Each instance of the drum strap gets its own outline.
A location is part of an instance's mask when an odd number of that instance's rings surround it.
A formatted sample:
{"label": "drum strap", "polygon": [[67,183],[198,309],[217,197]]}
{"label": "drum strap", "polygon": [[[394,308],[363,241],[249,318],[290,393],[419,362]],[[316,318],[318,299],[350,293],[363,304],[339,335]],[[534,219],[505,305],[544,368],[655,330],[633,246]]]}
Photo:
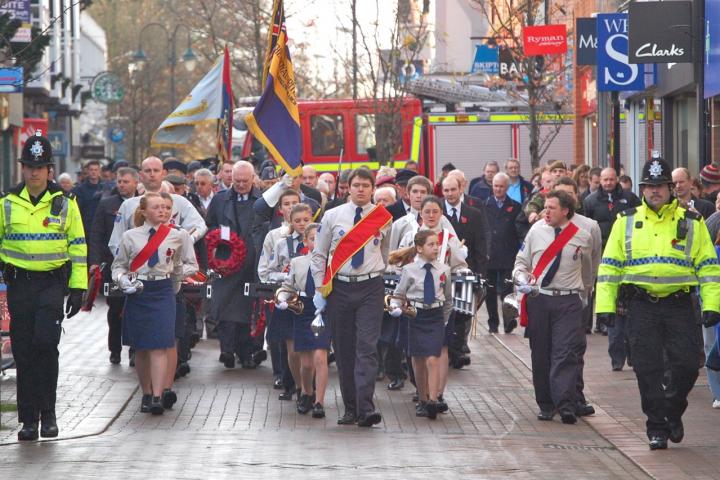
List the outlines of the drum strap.
{"label": "drum strap", "polygon": [[162,243],[169,234],[172,228],[162,223],[158,228],[156,233],[152,237],[133,260],[130,266],[130,272],[134,272],[136,271],[149,260],[152,255],[157,252]]}

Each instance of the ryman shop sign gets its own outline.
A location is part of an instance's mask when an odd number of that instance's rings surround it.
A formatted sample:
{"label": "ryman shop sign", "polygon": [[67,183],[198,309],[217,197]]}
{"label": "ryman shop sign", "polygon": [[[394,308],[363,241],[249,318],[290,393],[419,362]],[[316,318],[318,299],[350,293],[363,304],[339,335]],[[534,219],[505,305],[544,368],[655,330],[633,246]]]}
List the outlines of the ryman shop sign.
{"label": "ryman shop sign", "polygon": [[649,2],[630,2],[629,7],[629,62],[637,64],[648,63],[689,63],[693,62],[692,3],[688,1],[653,1]]}

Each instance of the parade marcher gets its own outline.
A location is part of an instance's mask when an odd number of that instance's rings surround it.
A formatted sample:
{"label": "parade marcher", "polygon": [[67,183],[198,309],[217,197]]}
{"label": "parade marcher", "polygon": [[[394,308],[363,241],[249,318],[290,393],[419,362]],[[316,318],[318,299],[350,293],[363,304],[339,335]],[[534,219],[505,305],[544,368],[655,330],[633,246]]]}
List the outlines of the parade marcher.
{"label": "parade marcher", "polygon": [[[324,402],[328,379],[328,351],[331,343],[329,328],[316,335],[312,332],[311,325],[315,317],[312,299],[315,293],[315,285],[310,269],[311,258],[309,253],[313,248],[319,224],[309,224],[305,230],[303,237],[304,246],[303,250],[308,252],[292,259],[287,277],[283,282],[283,286],[298,292],[304,306],[302,314],[292,314],[293,320],[293,346],[300,359],[300,375],[301,395],[298,401],[297,408],[298,413],[305,414],[312,410],[312,418],[325,418]],[[309,208],[302,204],[302,210],[309,216]],[[277,308],[284,308],[281,303]]]}
{"label": "parade marcher", "polygon": [[674,194],[683,208],[696,210],[706,221],[715,211],[715,205],[711,202],[697,197],[692,194],[692,178],[689,171],[683,167],[672,170],[672,178],[674,186]]}
{"label": "parade marcher", "polygon": [[73,192],[76,196],[78,206],[82,215],[84,231],[88,232],[90,231],[97,206],[101,198],[105,185],[101,180],[101,163],[97,160],[90,160],[85,165],[87,176],[84,181],[75,187]]}
{"label": "parade marcher", "polygon": [[499,164],[495,161],[486,162],[483,172],[483,176],[473,179],[470,183],[469,188],[469,192],[471,196],[478,198],[483,202],[492,195],[492,180],[499,171]]}
{"label": "parade marcher", "polygon": [[246,161],[238,161],[232,167],[232,188],[217,193],[211,202],[206,221],[210,229],[220,229],[221,237],[224,231],[228,237],[232,231],[245,243],[246,257],[241,269],[237,273],[217,279],[213,283],[213,295],[211,299],[211,314],[218,323],[217,329],[221,352],[219,361],[227,367],[234,366],[234,356],[238,357],[244,368],[256,368],[257,364],[252,358],[258,349],[250,336],[251,331],[252,299],[241,294],[245,283],[255,281],[257,251],[263,239],[257,241],[253,233],[253,226],[256,221],[253,206],[261,194],[254,186],[255,174],[253,165]]}
{"label": "parade marcher", "polygon": [[[141,402],[141,412],[150,412],[154,415],[160,415],[177,401],[168,370],[174,371],[174,366],[169,362],[170,350],[175,347],[176,295],[184,278],[195,273],[198,269],[191,237],[186,231],[169,225],[172,209],[172,198],[168,193],[150,193],[144,194],[135,213],[135,228],[124,232],[118,252],[112,265],[112,276],[126,294],[123,323],[123,343],[135,349],[136,355],[136,369],[143,394]],[[143,283],[140,291],[133,282],[134,278]]]}
{"label": "parade marcher", "polygon": [[[119,208],[124,201],[135,196],[139,177],[137,171],[131,168],[123,167],[116,172],[116,185],[109,196],[100,200],[88,237],[88,262],[91,272],[105,264],[102,273],[104,282],[111,282],[111,267],[113,260],[113,255],[108,246]],[[125,298],[120,296],[109,296],[105,298],[108,307],[107,317],[108,327],[108,348],[110,352],[110,363],[119,364],[121,360],[122,341],[121,337],[122,313]]]}
{"label": "parade marcher", "polygon": [[[443,410],[440,404],[443,386],[442,371],[442,364],[448,362],[442,358],[443,342],[448,321],[452,309],[450,267],[438,258],[441,249],[438,234],[430,230],[421,230],[414,235],[412,247],[393,253],[391,263],[403,265],[400,280],[393,295],[405,297],[409,305],[417,309],[417,316],[409,319],[408,332],[408,354],[412,357],[414,373],[419,395],[419,401],[415,415],[434,419]],[[389,314],[397,318],[403,313],[401,308],[396,306]]]}
{"label": "parade marcher", "polygon": [[577,338],[579,342],[577,346],[578,364],[577,399],[576,416],[583,416],[595,414],[594,408],[588,403],[584,394],[584,357],[587,347],[587,341],[585,337],[587,317],[593,315],[593,291],[602,254],[602,244],[600,228],[597,222],[577,212],[579,203],[579,197],[576,183],[569,177],[561,177],[553,188],[557,191],[564,191],[572,197],[576,206],[576,212],[572,220],[579,228],[588,232],[591,237],[590,253],[591,259],[591,270],[583,270],[583,283],[586,289],[582,296],[583,304],[583,322],[579,327],[581,331]]}
{"label": "parade marcher", "polygon": [[[706,372],[709,388],[713,396],[712,408],[720,409],[720,372],[706,367]],[[720,259],[720,212],[715,212],[710,218],[706,220],[706,225],[709,231],[710,237],[714,244],[716,252]],[[716,344],[718,336],[718,326],[707,327],[703,326],[703,341],[706,358],[708,358]]]}
{"label": "parade marcher", "polygon": [[[491,333],[498,333],[500,320],[498,309],[498,295],[503,298],[512,292],[512,285],[506,282],[510,279],[517,252],[521,242],[520,236],[515,222],[522,209],[521,205],[507,195],[510,179],[505,173],[498,173],[493,179],[493,195],[485,201],[485,212],[490,225],[491,243],[488,254],[487,271],[488,284],[486,300],[486,306],[488,313],[488,328]],[[504,332],[509,333],[517,326],[511,322],[504,323]]]}
{"label": "parade marcher", "polygon": [[195,171],[193,185],[194,183],[194,190],[206,212],[215,194],[213,187],[213,182],[214,176],[210,170],[205,168],[202,168]]}
{"label": "parade marcher", "polygon": [[[38,133],[28,138],[23,147],[20,160],[23,181],[3,196],[0,212],[0,260],[3,265],[3,277],[6,284],[8,309],[11,317],[10,334],[12,350],[17,372],[17,397],[18,419],[24,426],[18,433],[18,440],[25,441],[38,439],[38,422],[41,421],[40,436],[45,437],[58,437],[55,407],[58,373],[58,348],[64,315],[70,318],[80,310],[83,292],[87,286],[86,241],[79,209],[73,194],[64,193],[60,187],[49,180],[50,168],[54,163],[50,141]],[[68,300],[63,304],[69,288]]]}
{"label": "parade marcher", "polygon": [[311,259],[313,279],[318,289],[313,299],[317,312],[325,312],[330,325],[345,413],[337,422],[344,425],[356,423],[360,426],[370,427],[382,421],[381,414],[375,410],[373,399],[377,369],[377,343],[380,333],[383,314],[384,283],[382,276],[385,270],[388,248],[388,231],[392,216],[383,206],[371,204],[374,182],[372,172],[363,168],[357,168],[349,175],[349,202],[328,212],[323,217]]}
{"label": "parade marcher", "polygon": [[[640,392],[642,409],[647,418],[646,426],[650,449],[666,449],[667,441],[680,442],[684,435],[682,416],[687,406],[687,396],[695,384],[700,366],[701,350],[698,340],[699,333],[692,303],[692,290],[699,285],[703,325],[710,328],[720,322],[720,268],[712,241],[699,213],[683,209],[672,195],[672,179],[669,165],[660,158],[654,158],[643,166],[641,185],[643,198],[642,205],[624,212],[613,225],[603,256],[598,278],[596,311],[607,323],[612,324],[618,302],[625,307],[631,320],[628,325],[633,365]],[[665,379],[665,369],[671,370],[669,382]]]}
{"label": "parade marcher", "polygon": [[586,288],[583,279],[592,268],[590,250],[592,242],[590,233],[578,227],[573,221],[575,206],[572,196],[562,191],[551,191],[545,199],[544,220],[536,222],[528,233],[516,259],[513,278],[528,278],[532,275],[536,280],[535,286],[523,281],[518,288],[519,293],[530,294],[537,287],[537,295],[524,297],[521,308],[521,325],[526,326],[531,350],[532,372],[536,401],[540,409],[538,420],[551,421],[557,411],[563,423],[574,424],[577,420],[577,385],[579,369],[577,347],[584,335],[582,328],[582,304],[580,296]]}

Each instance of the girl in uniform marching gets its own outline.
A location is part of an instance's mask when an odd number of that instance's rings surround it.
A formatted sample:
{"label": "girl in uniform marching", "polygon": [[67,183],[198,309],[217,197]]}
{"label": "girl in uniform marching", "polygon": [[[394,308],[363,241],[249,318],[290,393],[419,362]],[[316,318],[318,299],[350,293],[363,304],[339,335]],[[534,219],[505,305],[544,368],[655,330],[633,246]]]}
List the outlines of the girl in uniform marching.
{"label": "girl in uniform marching", "polygon": [[[304,306],[303,312],[299,315],[293,314],[294,319],[293,338],[295,352],[299,354],[301,367],[300,372],[301,396],[297,406],[298,413],[305,414],[312,410],[312,418],[325,418],[324,400],[328,379],[328,351],[330,347],[330,333],[328,328],[316,336],[313,332],[311,326],[315,316],[315,310],[312,299],[315,293],[315,283],[310,272],[310,257],[309,253],[314,247],[317,230],[320,225],[315,223],[309,225],[305,231],[304,238],[305,245],[308,250],[308,254],[291,259],[289,275],[282,285],[298,292]],[[281,302],[278,308],[286,309],[288,304]],[[315,380],[315,389],[313,389],[313,380]]]}
{"label": "girl in uniform marching", "polygon": [[[287,279],[291,260],[297,256],[306,253],[306,247],[303,238],[304,233],[312,218],[312,210],[307,204],[297,204],[292,207],[290,214],[290,234],[276,242],[270,260],[268,277],[271,282],[282,283]],[[285,342],[287,347],[287,360],[289,367],[289,372],[285,372],[283,380],[284,392],[278,397],[282,400],[291,400],[293,395],[292,386],[297,387],[297,400],[300,401],[300,360],[294,349],[293,334],[293,318],[291,312],[275,309],[268,330],[268,341],[274,341]]]}
{"label": "girl in uniform marching", "polygon": [[[417,415],[434,419],[441,410],[438,400],[441,384],[441,356],[445,335],[445,329],[452,307],[451,298],[450,267],[438,260],[440,246],[437,234],[427,229],[416,232],[413,246],[393,252],[390,256],[390,263],[403,265],[399,282],[393,294],[406,298],[409,306],[417,308],[417,316],[409,318],[407,352],[411,356],[419,397]],[[390,315],[398,317],[403,313],[401,308],[391,301]]]}
{"label": "girl in uniform marching", "polygon": [[[146,193],[134,214],[135,228],[125,232],[112,265],[112,277],[127,295],[124,310],[122,333],[123,343],[136,349],[136,369],[143,392],[141,411],[158,415],[175,403],[177,397],[167,384],[168,350],[175,346],[175,324],[176,306],[175,295],[180,286],[182,279],[197,272],[198,268],[191,236],[184,230],[169,226],[172,209],[172,197],[166,193]],[[131,276],[142,282],[143,288],[138,289]]]}

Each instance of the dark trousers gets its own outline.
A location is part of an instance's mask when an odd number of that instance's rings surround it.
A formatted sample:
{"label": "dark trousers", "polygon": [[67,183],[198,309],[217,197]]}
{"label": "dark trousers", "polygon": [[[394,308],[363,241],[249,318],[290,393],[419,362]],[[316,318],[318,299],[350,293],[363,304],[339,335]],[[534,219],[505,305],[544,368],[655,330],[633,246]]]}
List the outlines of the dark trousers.
{"label": "dark trousers", "polygon": [[122,350],[121,335],[122,337],[122,314],[126,297],[122,297],[106,297],[106,303],[108,306],[107,318],[108,328],[108,350],[112,353],[120,354]]}
{"label": "dark trousers", "polygon": [[486,306],[488,313],[488,325],[491,330],[497,330],[499,325],[498,304],[498,295],[501,295],[501,302],[504,297],[512,292],[513,288],[511,284],[506,284],[505,280],[510,279],[512,274],[512,270],[508,270],[488,269],[488,284],[487,291]]}
{"label": "dark trousers", "polygon": [[[700,328],[696,323],[690,297],[688,294],[680,298],[671,296],[654,302],[638,297],[631,299],[628,303],[628,333],[632,354],[632,361],[640,392],[642,409],[647,418],[646,427],[648,436],[657,435],[667,435],[669,431],[668,422],[679,421],[688,405],[687,398],[698,377],[702,353],[697,341],[697,332]],[[664,388],[663,384],[666,367],[671,370],[671,379]],[[664,359],[663,352],[667,355],[667,367]]]}
{"label": "dark trousers", "polygon": [[250,325],[244,323],[223,321],[218,323],[217,330],[221,353],[233,353],[237,355],[241,361],[251,358],[254,348],[254,342],[250,335]]}
{"label": "dark trousers", "polygon": [[[584,321],[580,323],[576,339],[575,353],[577,357],[578,366],[576,384],[576,403],[579,405],[584,405],[588,403],[584,395],[584,356],[587,350],[586,327]],[[585,311],[585,307],[583,307],[583,316]]]}
{"label": "dark trousers", "polygon": [[462,350],[464,345],[467,345],[468,336],[472,325],[473,317],[470,315],[453,311],[450,315],[454,315],[454,330],[455,334],[451,343],[448,347],[451,359],[463,356]]}
{"label": "dark trousers", "polygon": [[550,296],[541,294],[536,297],[528,297],[527,306],[529,324],[527,330],[530,342],[533,378],[536,400],[541,410],[567,412],[574,413],[577,400],[577,388],[579,367],[578,354],[580,341],[578,337],[581,331],[584,339],[582,327],[582,304],[578,295]]}
{"label": "dark trousers", "polygon": [[366,281],[350,283],[334,280],[332,293],[327,298],[327,316],[330,322],[334,352],[337,366],[341,392],[346,412],[356,413],[359,417],[375,410],[373,399],[378,362],[377,357],[377,343],[380,335],[383,312],[384,283],[381,276]]}
{"label": "dark trousers", "polygon": [[626,360],[630,361],[630,345],[628,337],[628,320],[627,316],[621,315],[617,315],[615,319],[615,323],[613,327],[608,327],[608,353],[611,360],[611,364],[613,368],[624,367]]}
{"label": "dark trousers", "polygon": [[15,278],[5,278],[8,283],[8,306],[11,317],[10,335],[13,355],[16,363],[17,379],[17,401],[19,422],[25,423],[38,421],[40,413],[54,413],[55,409],[58,372],[58,347],[63,315],[66,279],[57,271],[53,273],[18,272]]}
{"label": "dark trousers", "polygon": [[595,296],[595,290],[594,288],[588,298],[587,305],[583,309],[584,328],[588,332],[592,331],[594,314]]}

